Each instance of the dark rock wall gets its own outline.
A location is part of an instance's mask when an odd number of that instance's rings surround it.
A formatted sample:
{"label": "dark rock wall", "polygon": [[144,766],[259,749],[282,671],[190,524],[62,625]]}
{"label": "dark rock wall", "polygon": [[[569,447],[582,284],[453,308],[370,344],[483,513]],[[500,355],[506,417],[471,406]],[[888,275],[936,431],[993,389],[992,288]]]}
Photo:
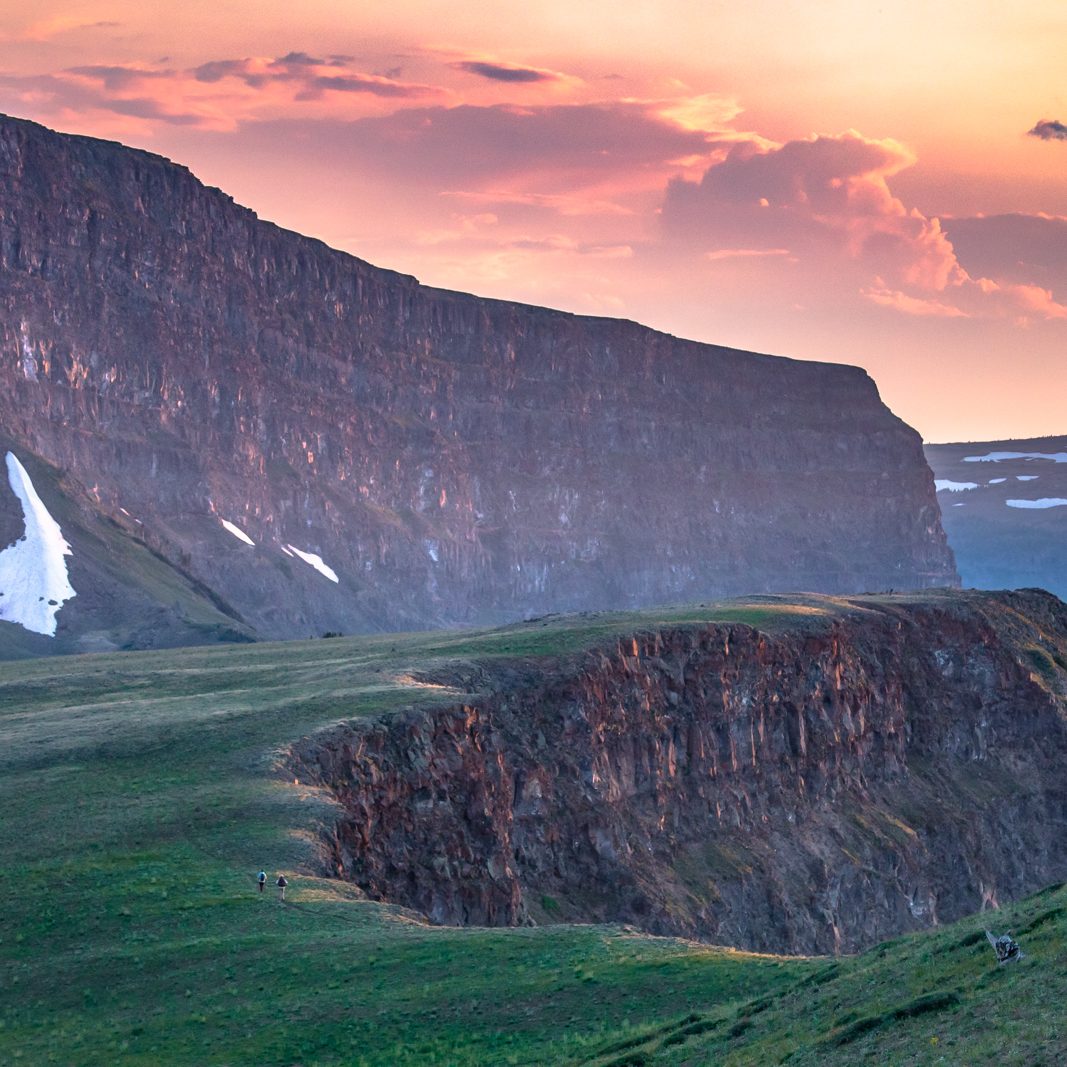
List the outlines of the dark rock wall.
{"label": "dark rock wall", "polygon": [[[885,409],[871,380],[858,368],[797,362],[682,341],[624,321],[595,319],[435,290],[266,223],[167,160],[107,142],[57,135],[26,122],[0,118],[0,428],[81,481],[110,515],[122,507],[142,522],[148,542],[216,590],[266,636],[497,620],[557,609],[624,606],[782,588],[840,591],[953,584],[957,578],[918,435]],[[285,543],[320,554],[341,578],[336,586],[280,549]],[[253,550],[222,531],[218,517],[235,522],[258,543]]]}
{"label": "dark rock wall", "polygon": [[638,634],[556,671],[531,666],[499,675],[495,692],[467,703],[340,727],[295,745],[290,762],[301,781],[322,783],[339,799],[344,814],[325,834],[329,872],[354,881],[372,897],[410,905],[440,923],[515,924],[530,919],[630,922],[655,933],[693,936],[749,949],[812,953],[849,951],[1014,898],[1067,875],[1067,607],[1045,593],[964,596],[868,610],[774,635],[736,624]]}

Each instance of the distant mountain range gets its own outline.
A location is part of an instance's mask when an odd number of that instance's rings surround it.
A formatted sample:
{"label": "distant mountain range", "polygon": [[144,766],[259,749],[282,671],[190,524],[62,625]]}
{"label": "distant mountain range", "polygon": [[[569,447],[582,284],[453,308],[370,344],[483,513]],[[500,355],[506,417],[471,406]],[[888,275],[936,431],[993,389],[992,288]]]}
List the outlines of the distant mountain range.
{"label": "distant mountain range", "polygon": [[[33,123],[0,117],[0,435],[27,478],[0,479],[0,545],[14,545],[30,529],[20,492],[26,479],[62,532],[23,543],[50,548],[33,571],[34,588],[0,589],[0,631],[20,653],[488,623],[564,610],[631,607],[741,593],[797,589],[840,592],[952,585],[957,579],[919,437],[884,406],[871,379],[859,368],[793,361],[685,341],[625,321],[593,318],[433,289],[267,223],[164,158],[100,140],[57,134]],[[69,567],[70,598],[55,568]]]}
{"label": "distant mountain range", "polygon": [[963,585],[978,588],[1042,587],[1067,600],[1067,435],[1034,439],[927,445],[924,451],[935,474],[943,524],[955,554]]}

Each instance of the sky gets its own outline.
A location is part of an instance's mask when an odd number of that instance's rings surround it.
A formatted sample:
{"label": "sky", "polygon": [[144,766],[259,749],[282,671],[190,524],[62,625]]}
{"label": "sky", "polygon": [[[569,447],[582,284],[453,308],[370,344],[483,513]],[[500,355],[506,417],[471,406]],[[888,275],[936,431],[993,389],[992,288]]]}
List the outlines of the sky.
{"label": "sky", "polygon": [[897,0],[893,5],[832,0],[523,0],[323,0],[146,4],[141,0],[36,0],[0,6],[0,110],[66,131],[112,138],[168,156],[270,220],[435,286],[638,321],[673,334],[750,350],[864,366],[890,407],[932,442],[1067,434],[1067,6],[1058,0]]}

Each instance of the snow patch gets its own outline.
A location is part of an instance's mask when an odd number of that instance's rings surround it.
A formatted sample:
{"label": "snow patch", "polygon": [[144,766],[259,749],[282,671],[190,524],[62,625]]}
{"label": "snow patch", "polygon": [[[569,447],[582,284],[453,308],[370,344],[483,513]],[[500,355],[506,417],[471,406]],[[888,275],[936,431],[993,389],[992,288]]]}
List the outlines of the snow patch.
{"label": "snow patch", "polygon": [[1014,499],[1008,499],[1005,504],[1009,507],[1024,509],[1045,509],[1062,506],[1067,506],[1067,499],[1063,498],[1041,498],[1036,500]]}
{"label": "snow patch", "polygon": [[327,565],[319,555],[313,553],[301,551],[290,543],[287,547],[297,556],[334,583],[339,583],[339,578],[335,571]]}
{"label": "snow patch", "polygon": [[253,547],[256,543],[242,530],[234,524],[224,519],[220,519],[222,526],[236,538]]}
{"label": "snow patch", "polygon": [[1013,452],[1002,451],[998,452],[991,452],[984,455],[964,457],[964,462],[999,462],[1007,460],[1030,459],[1041,459],[1048,460],[1058,463],[1067,463],[1067,452],[1054,453],[1020,452]]}
{"label": "snow patch", "polygon": [[1033,475],[1026,476],[1022,475],[1016,475],[1016,480],[1022,481],[1026,481],[1037,480],[1039,476]]}
{"label": "snow patch", "polygon": [[999,478],[990,479],[988,483],[989,485],[1000,484],[1008,480],[1006,477],[997,477]]}
{"label": "snow patch", "polygon": [[70,584],[65,558],[72,553],[59,526],[49,513],[37,493],[27,472],[12,452],[7,452],[6,459],[9,483],[22,506],[25,528],[24,535],[0,553],[0,619],[16,623],[33,632],[54,637],[57,625],[56,615],[65,602],[77,594]]}
{"label": "snow patch", "polygon": [[935,479],[935,491],[940,492],[946,490],[952,492],[960,492],[978,488],[978,483],[972,482],[958,482],[947,479]]}

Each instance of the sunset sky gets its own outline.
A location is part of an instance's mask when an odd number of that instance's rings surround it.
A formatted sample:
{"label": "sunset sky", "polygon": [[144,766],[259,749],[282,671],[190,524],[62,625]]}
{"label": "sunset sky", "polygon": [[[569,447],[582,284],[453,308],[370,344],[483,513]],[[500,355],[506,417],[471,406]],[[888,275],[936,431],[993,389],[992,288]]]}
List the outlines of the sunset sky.
{"label": "sunset sky", "polygon": [[759,351],[861,365],[874,376],[887,403],[932,442],[1067,433],[1067,6],[1060,1],[900,0],[895,3],[680,0],[537,0],[484,2],[309,0],[145,4],[143,0],[35,0],[0,9],[0,110],[62,130],[112,138],[167,155],[272,221],[437,286],[641,321],[670,333]]}

